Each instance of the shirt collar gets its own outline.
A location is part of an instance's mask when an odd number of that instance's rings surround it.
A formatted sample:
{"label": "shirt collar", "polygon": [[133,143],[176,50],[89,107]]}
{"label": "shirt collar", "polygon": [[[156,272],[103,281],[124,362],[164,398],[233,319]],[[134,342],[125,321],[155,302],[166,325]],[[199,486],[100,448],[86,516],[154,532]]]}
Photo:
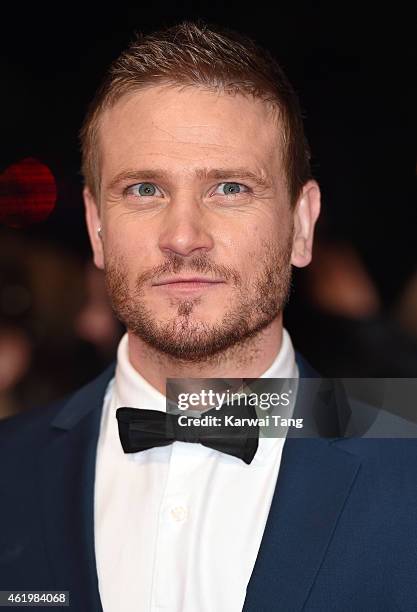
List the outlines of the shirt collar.
{"label": "shirt collar", "polygon": [[166,412],[166,397],[152,385],[134,368],[129,359],[128,342],[128,334],[125,333],[119,343],[117,354],[117,362],[115,376],[115,391],[117,398],[117,403],[119,407],[123,406],[163,411]]}

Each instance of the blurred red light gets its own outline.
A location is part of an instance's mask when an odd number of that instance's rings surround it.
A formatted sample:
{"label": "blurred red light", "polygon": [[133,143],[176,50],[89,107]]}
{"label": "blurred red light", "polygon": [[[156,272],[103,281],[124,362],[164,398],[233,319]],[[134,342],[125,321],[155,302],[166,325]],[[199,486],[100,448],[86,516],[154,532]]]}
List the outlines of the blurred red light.
{"label": "blurred red light", "polygon": [[0,176],[0,222],[10,227],[19,228],[44,221],[54,209],[57,197],[57,191],[55,179],[49,167],[34,158],[26,158],[8,167]]}

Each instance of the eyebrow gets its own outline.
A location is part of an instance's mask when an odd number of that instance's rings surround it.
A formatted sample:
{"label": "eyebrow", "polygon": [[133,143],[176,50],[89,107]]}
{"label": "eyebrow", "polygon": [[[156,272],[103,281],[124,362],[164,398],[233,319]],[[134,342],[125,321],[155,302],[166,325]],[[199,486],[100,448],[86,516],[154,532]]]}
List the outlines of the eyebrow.
{"label": "eyebrow", "polygon": [[[273,186],[271,182],[264,171],[255,172],[246,168],[216,169],[198,168],[194,170],[194,175],[201,180],[208,180],[213,179],[217,180],[232,179],[249,180],[253,182],[259,187],[265,188]],[[113,177],[107,186],[107,190],[112,190],[122,183],[133,180],[141,181],[146,180],[165,180],[169,179],[169,173],[161,169],[149,169],[147,170],[126,170],[119,173]]]}

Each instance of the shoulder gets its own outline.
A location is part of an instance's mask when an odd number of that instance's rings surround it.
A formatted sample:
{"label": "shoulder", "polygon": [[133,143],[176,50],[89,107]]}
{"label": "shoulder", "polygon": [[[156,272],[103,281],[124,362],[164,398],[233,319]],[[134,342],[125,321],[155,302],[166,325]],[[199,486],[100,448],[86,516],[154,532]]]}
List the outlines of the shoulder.
{"label": "shoulder", "polygon": [[[383,410],[378,410],[372,405],[362,402],[358,403],[346,396],[346,391],[340,383],[341,379],[329,378],[329,384],[335,385],[333,397],[337,400],[333,410],[338,406],[341,413],[350,418],[350,426],[343,437],[338,437],[329,443],[342,452],[354,455],[361,460],[362,465],[379,472],[380,478],[394,476],[398,476],[400,472],[413,472],[417,463],[417,428],[414,423],[398,418],[394,421],[394,415]],[[296,351],[296,360],[299,371],[300,378],[311,379],[322,378],[304,356]]]}
{"label": "shoulder", "polygon": [[349,437],[335,440],[333,443],[341,451],[356,455],[366,462],[370,462],[375,468],[384,469],[392,473],[407,467],[412,468],[414,473],[417,462],[417,439],[413,438],[383,438]]}
{"label": "shoulder", "polygon": [[103,394],[108,384],[114,375],[115,363],[113,363],[97,377],[82,387],[62,398],[47,405],[35,406],[9,418],[0,420],[0,454],[10,452],[16,453],[20,450],[24,452],[33,447],[41,445],[47,438],[51,426],[60,415],[65,413],[67,407],[71,407],[78,397],[84,404],[91,401],[92,396]]}

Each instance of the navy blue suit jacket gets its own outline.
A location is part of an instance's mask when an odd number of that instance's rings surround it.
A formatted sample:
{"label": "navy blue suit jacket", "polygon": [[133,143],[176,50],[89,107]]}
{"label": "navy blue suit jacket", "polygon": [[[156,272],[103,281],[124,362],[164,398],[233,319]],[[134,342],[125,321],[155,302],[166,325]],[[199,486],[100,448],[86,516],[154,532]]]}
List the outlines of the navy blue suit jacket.
{"label": "navy blue suit jacket", "polygon": [[[248,585],[244,612],[331,612],[388,612],[417,610],[417,441],[410,439],[376,439],[344,438],[328,432],[328,437],[304,439],[286,438],[276,488],[256,563]],[[96,448],[105,389],[114,372],[113,364],[103,374],[67,399],[49,407],[30,411],[0,422],[0,590],[70,590],[71,610],[78,612],[101,612],[94,548],[93,502]],[[301,377],[317,376],[298,354],[297,359]],[[316,412],[331,420],[332,415],[316,405]]]}

